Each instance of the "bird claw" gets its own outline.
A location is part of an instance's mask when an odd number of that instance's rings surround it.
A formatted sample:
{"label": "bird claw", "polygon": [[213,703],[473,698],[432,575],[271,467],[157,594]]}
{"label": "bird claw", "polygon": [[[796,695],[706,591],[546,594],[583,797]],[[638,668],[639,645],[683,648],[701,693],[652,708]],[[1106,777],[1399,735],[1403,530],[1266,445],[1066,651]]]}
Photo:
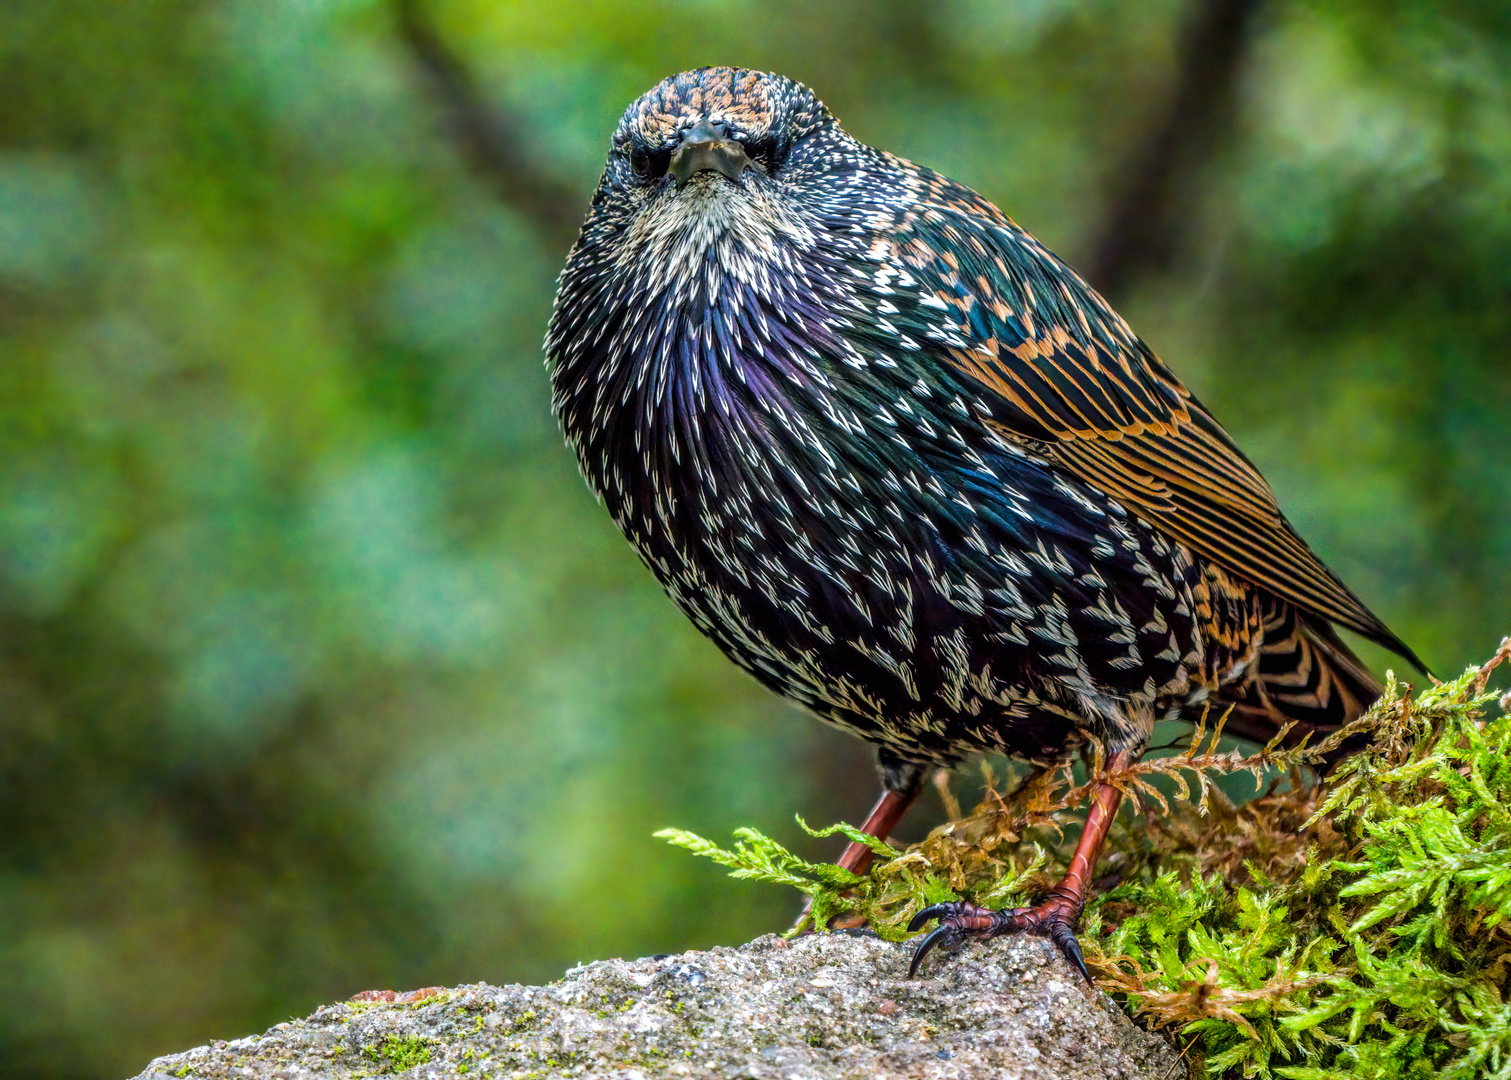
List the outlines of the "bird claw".
{"label": "bird claw", "polygon": [[943,920],[951,918],[959,914],[964,914],[966,909],[972,906],[961,902],[942,902],[924,908],[915,914],[909,922],[907,928],[909,933],[918,932],[927,922],[937,918]]}
{"label": "bird claw", "polygon": [[946,952],[952,952],[964,941],[965,933],[946,921],[929,933],[916,948],[909,966],[908,979],[913,978],[925,957],[934,949],[942,946]]}
{"label": "bird claw", "polygon": [[1081,975],[1087,986],[1094,987],[1094,981],[1085,963],[1082,951],[1070,921],[1062,916],[1052,918],[1041,925],[1040,932],[1046,933],[1062,954]]}
{"label": "bird claw", "polygon": [[965,902],[950,902],[931,905],[918,912],[909,922],[908,931],[915,932],[932,919],[938,919],[940,924],[919,943],[910,962],[909,978],[913,977],[927,955],[936,948],[942,947],[948,952],[969,937],[982,940],[1010,932],[1032,932],[1047,936],[1089,985],[1094,985],[1073,928],[1073,923],[1078,910],[1059,898],[1055,898],[1035,908],[1019,908],[990,911]]}
{"label": "bird claw", "polygon": [[998,925],[1001,914],[968,903],[956,901],[935,904],[922,909],[909,921],[908,932],[917,932],[926,922],[938,918],[939,924],[917,947],[910,963],[909,978],[913,977],[924,959],[933,949],[941,947],[952,953],[967,937],[988,938],[999,932]]}

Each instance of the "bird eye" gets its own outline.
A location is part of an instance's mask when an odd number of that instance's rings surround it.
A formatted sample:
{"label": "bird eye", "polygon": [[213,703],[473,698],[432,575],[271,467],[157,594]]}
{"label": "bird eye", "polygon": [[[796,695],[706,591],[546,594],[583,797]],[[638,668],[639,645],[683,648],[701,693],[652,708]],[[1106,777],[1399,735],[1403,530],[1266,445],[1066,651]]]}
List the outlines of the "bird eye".
{"label": "bird eye", "polygon": [[636,143],[631,149],[629,159],[632,170],[642,181],[650,181],[665,174],[670,160],[670,154],[664,150],[654,151]]}
{"label": "bird eye", "polygon": [[781,138],[778,132],[773,130],[756,137],[741,141],[751,161],[768,174],[775,172],[785,160],[789,147],[785,139]]}

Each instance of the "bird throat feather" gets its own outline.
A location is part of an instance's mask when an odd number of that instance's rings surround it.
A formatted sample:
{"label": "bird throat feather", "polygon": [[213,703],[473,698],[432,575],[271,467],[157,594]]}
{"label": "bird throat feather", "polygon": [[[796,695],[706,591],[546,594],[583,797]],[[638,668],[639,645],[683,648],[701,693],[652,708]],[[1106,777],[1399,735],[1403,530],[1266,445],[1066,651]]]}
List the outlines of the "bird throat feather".
{"label": "bird throat feather", "polygon": [[[740,183],[703,173],[681,188],[662,191],[622,222],[600,222],[600,228],[617,232],[605,255],[563,275],[562,294],[587,317],[569,336],[553,325],[559,411],[578,450],[621,458],[632,447],[648,473],[675,488],[677,473],[690,468],[717,482],[732,470],[753,470],[770,483],[771,454],[791,454],[791,440],[823,458],[834,435],[861,428],[833,374],[839,366],[864,367],[868,363],[840,331],[846,310],[861,319],[866,309],[848,296],[840,279],[845,253],[821,249],[819,233],[800,207],[767,191],[763,176]],[[612,433],[617,449],[592,443]],[[833,429],[822,438],[812,431],[816,423]],[[584,463],[584,473],[596,472],[597,460]]]}

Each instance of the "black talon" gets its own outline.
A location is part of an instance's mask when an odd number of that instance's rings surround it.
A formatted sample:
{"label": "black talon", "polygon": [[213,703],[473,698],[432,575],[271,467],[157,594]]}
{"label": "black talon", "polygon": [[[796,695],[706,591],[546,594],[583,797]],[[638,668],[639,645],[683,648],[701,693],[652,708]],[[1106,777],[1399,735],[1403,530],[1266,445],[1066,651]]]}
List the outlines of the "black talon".
{"label": "black talon", "polygon": [[913,978],[922,962],[929,952],[949,939],[958,939],[960,935],[959,928],[944,923],[930,933],[917,947],[910,963],[908,978]]}
{"label": "black talon", "polygon": [[1048,924],[1048,936],[1066,958],[1079,972],[1088,986],[1096,986],[1085,964],[1081,948],[1073,930],[1067,922],[1056,920]]}
{"label": "black talon", "polygon": [[921,909],[910,921],[907,928],[910,933],[920,930],[925,923],[935,918],[946,918],[957,913],[957,904],[953,902],[942,902]]}

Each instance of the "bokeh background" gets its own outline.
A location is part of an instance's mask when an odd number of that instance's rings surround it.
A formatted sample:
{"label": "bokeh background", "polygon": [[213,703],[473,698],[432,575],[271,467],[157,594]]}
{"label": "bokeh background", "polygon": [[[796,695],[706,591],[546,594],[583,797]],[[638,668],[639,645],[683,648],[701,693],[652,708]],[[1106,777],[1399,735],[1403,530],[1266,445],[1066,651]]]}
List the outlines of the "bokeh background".
{"label": "bokeh background", "polygon": [[[669,824],[721,838],[748,823],[818,855],[791,820],[857,820],[874,794],[868,753],[755,688],[675,613],[587,493],[554,427],[540,347],[555,280],[623,106],[667,73],[711,62],[773,68],[810,83],[860,139],[930,164],[976,187],[1086,272],[1213,409],[1272,482],[1300,532],[1442,674],[1489,656],[1511,613],[1511,5],[1462,1],[1053,0],[842,3],[421,0],[7,0],[0,8],[0,1075],[124,1077],[156,1054],[250,1032],[365,988],[551,979],[575,961],[738,942],[791,920],[797,899],[737,882],[649,835]],[[942,813],[929,794],[909,827],[916,836]]]}

